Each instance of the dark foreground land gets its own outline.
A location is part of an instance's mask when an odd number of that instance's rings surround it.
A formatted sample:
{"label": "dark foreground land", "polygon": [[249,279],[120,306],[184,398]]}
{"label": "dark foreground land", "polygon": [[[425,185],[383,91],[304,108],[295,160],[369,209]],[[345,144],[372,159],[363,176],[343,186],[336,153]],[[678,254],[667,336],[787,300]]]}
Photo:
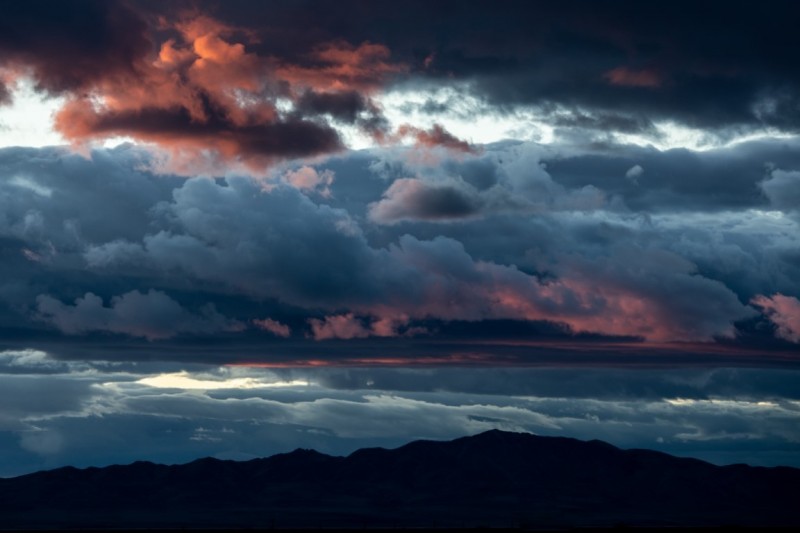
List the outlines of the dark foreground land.
{"label": "dark foreground land", "polygon": [[389,530],[407,528],[567,530],[574,528],[654,528],[739,526],[743,527],[800,525],[800,470],[791,468],[762,468],[739,465],[719,467],[698,460],[678,458],[649,450],[621,450],[606,443],[493,431],[448,442],[416,441],[395,450],[362,449],[346,457],[331,457],[308,449],[245,462],[204,459],[183,465],[169,466],[140,462],[125,466],[86,469],[64,468],[0,481],[0,529],[16,530],[111,529],[159,528],[165,530],[231,528],[266,530],[283,528]]}

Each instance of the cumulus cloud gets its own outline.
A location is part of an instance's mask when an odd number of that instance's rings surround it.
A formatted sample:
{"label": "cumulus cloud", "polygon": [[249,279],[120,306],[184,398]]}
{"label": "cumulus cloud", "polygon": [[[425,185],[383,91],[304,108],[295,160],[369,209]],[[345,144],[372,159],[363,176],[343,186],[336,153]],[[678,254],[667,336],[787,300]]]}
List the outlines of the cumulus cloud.
{"label": "cumulus cloud", "polygon": [[331,197],[331,187],[335,176],[333,171],[329,170],[324,170],[320,172],[309,166],[303,166],[295,170],[290,170],[283,174],[282,180],[296,188],[305,191],[316,192],[324,197]]}
{"label": "cumulus cloud", "polygon": [[794,297],[781,294],[775,294],[771,297],[760,295],[753,298],[752,303],[761,308],[768,317],[777,327],[776,335],[788,341],[796,343],[800,342],[800,300]]}
{"label": "cumulus cloud", "polygon": [[[206,180],[191,180],[175,190],[172,202],[160,206],[172,229],[146,234],[141,242],[113,242],[87,249],[86,257],[92,266],[106,270],[139,268],[143,272],[178,270],[194,279],[211,282],[251,297],[276,298],[292,305],[333,310],[344,307],[357,316],[406,316],[415,320],[429,319],[460,320],[510,319],[555,321],[569,325],[573,330],[642,337],[655,340],[710,340],[714,335],[731,336],[733,322],[748,316],[753,310],[739,303],[734,294],[719,282],[696,275],[694,265],[678,256],[656,250],[619,248],[610,258],[600,260],[566,254],[555,263],[541,265],[553,273],[553,279],[542,280],[513,266],[473,258],[458,240],[442,237],[427,240],[404,234],[386,248],[372,248],[344,211],[315,204],[292,188],[277,188],[266,193],[250,180],[230,180],[226,185]],[[699,292],[707,296],[711,311],[696,298],[683,297]],[[364,337],[364,332],[355,326],[349,337]]]}
{"label": "cumulus cloud", "polygon": [[[168,294],[201,285],[206,293],[201,301],[227,301],[246,322],[267,316],[284,324],[351,313],[368,328],[377,318],[407,316],[409,328],[426,327],[425,321],[498,320],[549,321],[568,326],[567,331],[642,337],[650,340],[732,338],[734,324],[755,314],[746,304],[754,295],[793,292],[791,252],[796,246],[792,219],[732,212],[711,218],[699,214],[629,214],[618,200],[583,181],[569,181],[587,171],[582,156],[544,160],[540,147],[512,144],[469,159],[454,159],[434,168],[411,163],[389,151],[297,167],[296,185],[329,187],[332,195],[308,194],[282,179],[270,183],[244,178],[184,180],[136,171],[145,156],[135,147],[95,152],[91,161],[59,151],[6,150],[0,158],[4,171],[16,177],[0,184],[0,229],[9,251],[2,297],[16,308],[28,309],[41,293],[61,302],[73,301],[76,295],[61,293],[62,279],[73,276],[67,285],[105,296],[152,288]],[[631,164],[629,153],[620,158],[594,159],[603,184],[626,181],[622,175]],[[654,203],[664,191],[663,172],[653,172],[644,188]],[[368,170],[373,159],[402,164],[388,175],[379,177]],[[268,307],[277,301],[297,308],[301,321],[293,322]],[[684,160],[677,152],[671,159],[643,159],[649,169]],[[762,166],[750,179],[750,188],[764,177]],[[123,280],[124,288],[103,286],[111,280]],[[88,266],[79,279],[73,265]],[[24,249],[43,261],[27,261]],[[326,169],[337,177],[327,184]],[[69,180],[58,179],[59,172],[68,172]],[[723,159],[725,152],[703,156]],[[252,302],[268,306],[254,311]],[[459,224],[432,224],[448,219]]]}
{"label": "cumulus cloud", "polygon": [[161,291],[151,289],[146,293],[133,291],[111,298],[109,306],[105,306],[103,300],[89,291],[82,297],[76,298],[73,305],[66,304],[48,295],[40,295],[37,299],[37,310],[42,319],[52,324],[66,334],[80,334],[93,331],[117,333],[154,340],[172,337],[181,333],[213,333],[223,331],[237,331],[243,328],[240,323],[229,319],[218,313],[212,305],[202,307],[199,314],[189,313],[177,302]]}
{"label": "cumulus cloud", "polygon": [[[508,150],[466,163],[455,164],[452,175],[434,169],[440,165],[420,164],[409,166],[418,172],[419,177],[394,179],[381,200],[369,204],[369,217],[373,222],[390,225],[406,221],[450,222],[467,220],[501,214],[522,214],[564,211],[593,211],[609,206],[611,200],[602,190],[590,184],[573,189],[565,187],[552,179],[541,159],[541,155],[535,147],[529,145]],[[474,174],[479,168],[482,174],[487,172],[481,165],[487,166],[494,175],[489,177]]]}

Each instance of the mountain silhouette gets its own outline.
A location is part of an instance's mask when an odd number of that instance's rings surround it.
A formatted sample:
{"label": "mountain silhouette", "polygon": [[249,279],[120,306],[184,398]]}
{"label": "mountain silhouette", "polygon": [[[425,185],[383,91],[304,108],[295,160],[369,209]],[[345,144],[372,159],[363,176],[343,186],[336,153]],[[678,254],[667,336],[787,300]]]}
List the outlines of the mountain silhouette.
{"label": "mountain silhouette", "polygon": [[607,443],[494,430],[450,441],[415,441],[396,449],[364,448],[346,457],[335,457],[303,449],[262,459],[238,462],[206,458],[182,465],[167,466],[144,462],[101,468],[59,468],[0,481],[0,528],[259,527],[560,527],[630,525],[645,526],[800,525],[800,470],[786,467],[716,466],[699,460],[675,457],[650,450],[622,450]]}

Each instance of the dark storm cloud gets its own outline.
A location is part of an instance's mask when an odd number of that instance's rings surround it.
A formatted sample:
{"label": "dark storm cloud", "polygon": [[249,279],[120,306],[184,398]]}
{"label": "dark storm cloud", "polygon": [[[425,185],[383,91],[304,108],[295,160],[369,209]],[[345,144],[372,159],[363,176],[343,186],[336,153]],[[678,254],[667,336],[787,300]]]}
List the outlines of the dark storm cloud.
{"label": "dark storm cloud", "polygon": [[3,5],[0,20],[0,64],[23,70],[30,68],[39,87],[54,93],[84,88],[101,79],[118,75],[135,74],[137,62],[150,51],[152,44],[147,35],[147,26],[142,16],[125,3],[88,0],[65,2],[46,0],[34,0],[29,2]]}
{"label": "dark storm cloud", "polygon": [[140,109],[97,114],[87,106],[66,114],[59,119],[65,123],[62,129],[72,136],[79,138],[129,136],[156,143],[161,146],[174,148],[191,147],[198,149],[217,149],[221,154],[266,166],[271,159],[279,157],[297,157],[317,155],[343,149],[343,145],[336,131],[327,125],[300,119],[248,125],[237,124],[219,110],[206,108],[206,119],[200,123],[185,109],[161,109],[144,107]]}
{"label": "dark storm cloud", "polygon": [[348,123],[355,123],[360,113],[370,110],[370,105],[363,95],[355,91],[328,93],[318,93],[314,91],[306,91],[299,99],[296,104],[299,111],[317,115],[326,114]]}
{"label": "dark storm cloud", "polygon": [[[386,17],[387,6],[352,1],[347,8],[315,5],[310,13],[306,4],[285,5],[266,13],[254,13],[247,2],[229,2],[216,13],[220,17],[262,29],[264,38],[260,45],[264,50],[310,49],[316,41],[338,37],[354,42],[382,42],[413,69],[413,75],[443,82],[454,79],[474,82],[475,91],[498,104],[548,104],[641,117],[645,120],[670,119],[702,127],[770,124],[790,129],[797,128],[797,112],[793,97],[800,79],[795,75],[791,23],[797,16],[796,4],[786,1],[770,3],[769,9],[759,9],[745,3],[727,4],[711,1],[659,6],[625,0],[601,4],[594,2],[509,2],[501,8],[487,2],[414,2]],[[633,126],[629,123],[617,123],[625,131]]]}
{"label": "dark storm cloud", "polygon": [[[0,45],[12,70],[31,67],[40,86],[54,92],[92,89],[111,111],[86,118],[87,124],[71,129],[67,123],[82,113],[67,113],[61,121],[69,138],[82,141],[93,123],[142,121],[130,134],[146,130],[149,114],[191,114],[201,136],[206,119],[197,113],[198,93],[222,106],[230,120],[227,134],[266,137],[287,131],[249,131],[259,121],[275,122],[270,107],[278,96],[288,97],[305,113],[353,122],[360,112],[369,111],[360,125],[369,132],[386,127],[369,102],[376,93],[399,80],[407,87],[467,82],[472,92],[503,113],[519,105],[532,105],[556,124],[600,130],[652,133],[653,121],[670,120],[705,128],[750,128],[768,125],[795,131],[798,117],[794,98],[800,79],[794,74],[791,35],[797,8],[793,2],[774,2],[768,10],[708,1],[695,3],[689,13],[683,5],[653,6],[629,1],[616,1],[600,6],[593,2],[510,2],[500,9],[487,2],[414,2],[387,17],[387,7],[355,0],[341,5],[273,4],[256,10],[248,1],[209,6],[201,17],[196,3],[164,7],[146,1],[123,4],[38,1],[4,8]],[[335,149],[338,145],[328,137],[305,151],[294,144],[288,155]],[[233,102],[225,92],[246,91],[248,103]],[[287,146],[264,141],[275,152]],[[82,92],[70,95],[82,102]]]}
{"label": "dark storm cloud", "polygon": [[[67,98],[53,120],[56,128],[69,142],[80,145],[116,136],[126,136],[158,145],[167,155],[162,167],[185,175],[222,173],[234,166],[262,176],[266,168],[284,159],[337,151],[343,148],[338,132],[326,123],[331,118],[352,123],[358,114],[359,127],[371,133],[386,128],[385,121],[368,95],[383,84],[385,78],[404,71],[404,65],[392,61],[390,50],[381,44],[340,40],[316,41],[299,63],[275,51],[260,55],[251,51],[251,43],[260,41],[256,31],[212,19],[196,9],[169,8],[160,12],[143,3],[110,4],[91,0],[73,4],[40,1],[4,9],[0,41],[0,84],[3,96],[27,76],[33,76],[37,88]],[[280,99],[292,103],[293,110],[278,109]]]}

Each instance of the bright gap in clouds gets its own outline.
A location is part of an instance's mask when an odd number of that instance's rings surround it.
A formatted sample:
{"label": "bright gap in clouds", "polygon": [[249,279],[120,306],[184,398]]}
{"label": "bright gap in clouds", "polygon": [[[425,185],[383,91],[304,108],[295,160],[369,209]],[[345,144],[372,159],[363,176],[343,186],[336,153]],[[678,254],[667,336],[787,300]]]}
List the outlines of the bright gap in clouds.
{"label": "bright gap in clouds", "polygon": [[215,390],[238,389],[277,388],[296,387],[301,386],[305,387],[310,385],[310,382],[303,380],[277,381],[270,382],[251,377],[247,377],[216,379],[207,379],[192,376],[187,372],[183,371],[175,373],[165,373],[139,379],[136,383],[156,388],[192,390]]}
{"label": "bright gap in clouds", "polygon": [[0,106],[0,148],[14,146],[39,147],[66,144],[64,138],[53,129],[53,116],[64,103],[64,98],[58,97],[49,97],[35,91],[33,82],[27,79],[17,80],[16,86],[12,92],[12,103]]}
{"label": "bright gap in clouds", "polygon": [[[530,141],[542,144],[572,144],[574,140],[560,138],[558,130],[552,122],[556,115],[570,116],[569,110],[564,109],[546,112],[533,107],[519,107],[501,110],[471,93],[469,86],[461,84],[449,87],[417,88],[400,87],[376,96],[375,100],[394,130],[405,123],[423,129],[430,129],[437,123],[459,138],[474,144],[487,144],[507,140]],[[0,148],[13,146],[40,147],[66,144],[65,139],[53,128],[53,116],[65,103],[64,97],[52,97],[36,91],[32,80],[23,78],[17,81],[12,93],[12,103],[0,107]],[[586,130],[598,140],[655,148],[661,151],[678,148],[703,151],[731,146],[738,143],[763,139],[790,138],[794,135],[767,128],[757,131],[720,137],[712,132],[668,121],[654,122],[655,130],[653,134]],[[375,140],[356,125],[336,122],[335,126],[348,148],[357,150],[377,147]],[[101,142],[104,148],[113,148],[124,143],[136,143],[132,137],[110,137]],[[276,103],[280,111],[287,112],[293,108],[289,101],[279,99]],[[575,132],[577,128],[565,128]]]}
{"label": "bright gap in clouds", "polygon": [[[407,89],[401,88],[390,91],[376,98],[385,116],[394,127],[407,123],[423,129],[429,129],[438,123],[455,136],[474,144],[486,144],[508,140],[531,141],[543,144],[572,144],[576,141],[568,137],[563,140],[553,122],[557,117],[568,118],[575,113],[591,117],[592,113],[586,110],[561,108],[544,110],[534,107],[518,106],[512,109],[500,109],[473,95],[468,85],[461,86]],[[765,139],[787,139],[795,136],[771,127],[739,134],[727,132],[721,135],[712,131],[663,120],[653,122],[654,132],[628,133],[609,130],[582,130],[595,140],[653,148],[662,151],[681,148],[699,152],[728,147],[740,143]],[[368,148],[372,140],[356,131],[345,136],[349,146],[357,148]],[[580,126],[561,129],[570,132],[581,131]]]}
{"label": "bright gap in clouds", "polygon": [[533,109],[517,109],[513,111],[503,112],[471,94],[468,86],[408,90],[404,89],[390,91],[376,98],[385,116],[394,128],[406,123],[424,129],[430,129],[435,124],[439,124],[456,136],[473,144],[486,144],[510,139],[536,142],[547,144],[553,141],[553,128],[542,121]]}

